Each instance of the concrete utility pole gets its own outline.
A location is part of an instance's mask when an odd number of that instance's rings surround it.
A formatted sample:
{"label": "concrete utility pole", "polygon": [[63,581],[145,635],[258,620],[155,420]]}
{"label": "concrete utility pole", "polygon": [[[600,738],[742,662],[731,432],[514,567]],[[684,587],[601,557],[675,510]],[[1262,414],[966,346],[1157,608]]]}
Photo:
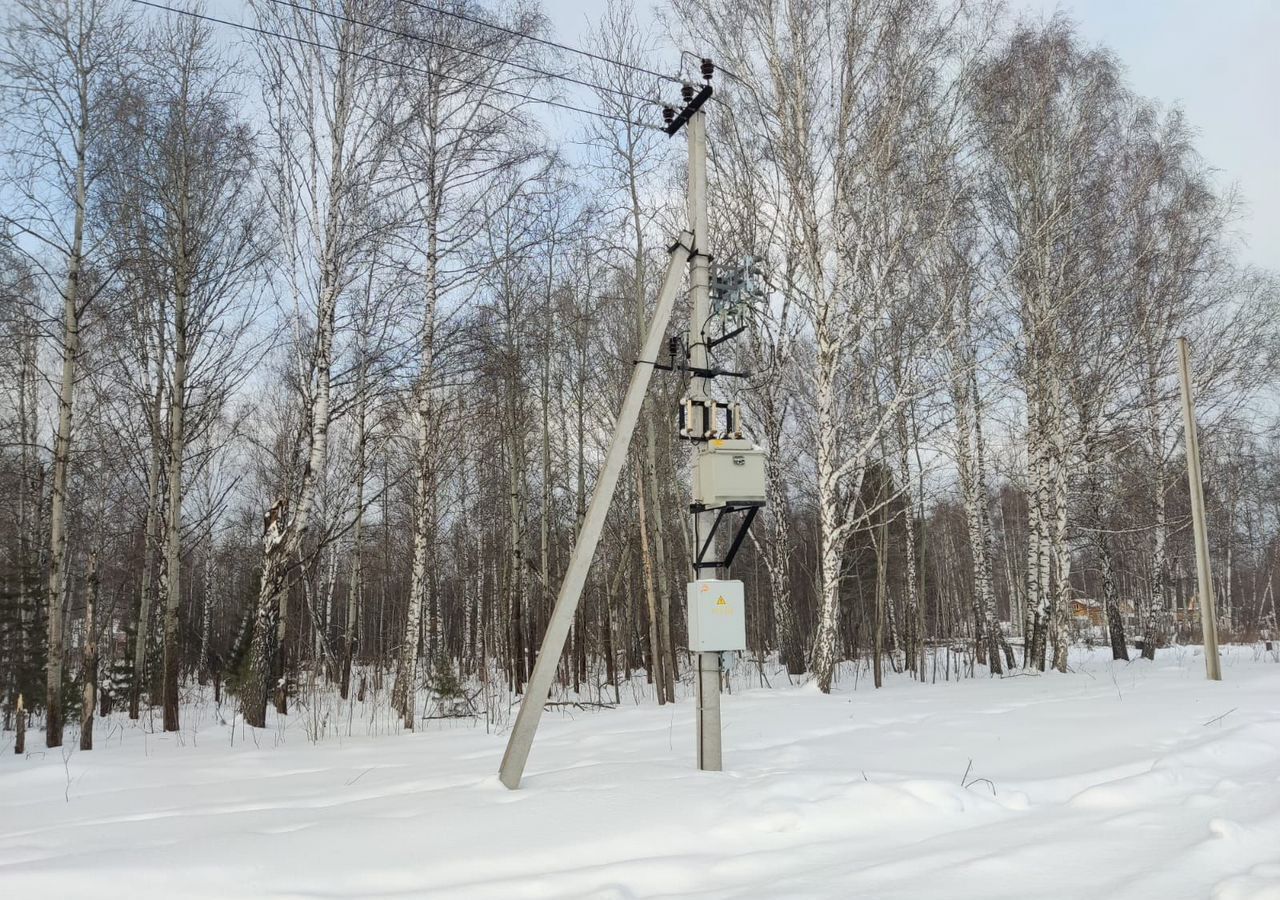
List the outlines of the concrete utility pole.
{"label": "concrete utility pole", "polygon": [[[500,781],[511,790],[518,787],[620,474],[686,265],[690,268],[691,315],[687,351],[691,382],[687,408],[692,415],[695,403],[705,419],[700,423],[689,422],[682,434],[698,442],[694,502],[696,531],[708,535],[695,562],[695,582],[690,585],[690,604],[700,596],[715,607],[715,618],[708,622],[697,646],[713,650],[746,648],[741,583],[701,579],[702,568],[727,569],[765,495],[763,452],[741,439],[741,424],[735,403],[731,412],[733,441],[716,438],[714,450],[706,443],[720,433],[715,423],[716,408],[729,408],[710,399],[707,381],[719,375],[742,375],[711,368],[709,347],[742,332],[744,326],[713,341],[703,333],[711,317],[711,285],[706,188],[706,138],[704,104],[711,96],[712,60],[702,59],[701,72],[706,84],[698,91],[688,84],[683,85],[684,109],[664,108],[665,131],[670,137],[688,125],[688,228],[670,250],[671,258],[648,331],[623,402],[604,463],[576,541],[500,767]],[[697,755],[700,770],[721,771],[720,652],[697,652]],[[712,544],[717,525],[726,512],[748,513],[724,556]],[[754,294],[739,284],[737,303]],[[697,565],[708,550],[717,562]],[[753,270],[748,263],[738,281],[750,278]],[[690,615],[691,648],[696,623]],[[671,366],[659,366],[676,372],[674,349]],[[726,463],[732,467],[732,475],[721,471]]]}
{"label": "concrete utility pole", "polygon": [[1211,680],[1222,680],[1216,628],[1216,610],[1212,587],[1199,447],[1192,393],[1188,339],[1181,336],[1178,340],[1179,367],[1188,474],[1193,523],[1199,598],[1207,677]]}
{"label": "concrete utility pole", "polygon": [[[704,331],[710,315],[710,266],[706,185],[706,113],[700,108],[688,121],[688,215],[694,238],[694,253],[691,259],[690,298],[691,315],[689,333],[691,366],[696,370],[708,369],[709,359]],[[720,654],[716,652],[698,652],[697,657],[696,686],[696,736],[698,769],[706,771],[722,771],[720,684],[721,677]],[[696,535],[710,534],[716,518],[714,510],[695,513]],[[689,396],[696,402],[708,400],[707,379],[696,375],[691,381]],[[700,455],[706,452],[706,443],[699,443],[695,452]],[[708,550],[715,559],[718,548],[713,545]],[[721,577],[718,567],[713,577]],[[694,577],[704,577],[699,570]]]}
{"label": "concrete utility pole", "polygon": [[694,243],[694,236],[685,230],[671,249],[669,265],[639,358],[636,362],[615,426],[615,430],[577,538],[574,544],[555,605],[500,766],[500,780],[509,790],[518,788],[532,744],[605,522],[608,510],[625,461],[644,398]]}

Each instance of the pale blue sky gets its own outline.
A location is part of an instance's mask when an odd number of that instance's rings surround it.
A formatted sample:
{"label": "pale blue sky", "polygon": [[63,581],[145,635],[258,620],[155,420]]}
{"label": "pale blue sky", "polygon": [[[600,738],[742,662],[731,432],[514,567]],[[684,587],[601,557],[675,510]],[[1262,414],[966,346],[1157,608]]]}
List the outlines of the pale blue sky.
{"label": "pale blue sky", "polygon": [[[1049,16],[1059,7],[1072,18],[1087,41],[1106,44],[1120,57],[1136,90],[1167,104],[1180,103],[1199,135],[1197,145],[1209,163],[1220,171],[1224,182],[1236,184],[1248,206],[1239,227],[1246,260],[1280,272],[1280,92],[1280,0],[1007,0],[1010,10],[1034,16]],[[578,44],[585,22],[598,16],[603,0],[543,0],[561,40]],[[647,9],[657,5],[643,0],[637,5]]]}
{"label": "pale blue sky", "polygon": [[[1280,272],[1280,135],[1280,0],[1009,0],[1010,9],[1034,16],[1050,16],[1059,7],[1073,18],[1086,40],[1111,46],[1126,67],[1132,85],[1141,93],[1168,103],[1180,103],[1199,134],[1198,145],[1208,162],[1220,171],[1223,182],[1236,184],[1247,206],[1238,230],[1245,247],[1244,259]],[[599,16],[604,0],[542,0],[561,42],[579,45],[587,22]],[[240,19],[244,0],[207,0],[209,11]],[[660,4],[638,0],[637,7],[648,11]],[[671,47],[669,63],[675,66],[678,49]],[[573,116],[554,115],[568,125]]]}

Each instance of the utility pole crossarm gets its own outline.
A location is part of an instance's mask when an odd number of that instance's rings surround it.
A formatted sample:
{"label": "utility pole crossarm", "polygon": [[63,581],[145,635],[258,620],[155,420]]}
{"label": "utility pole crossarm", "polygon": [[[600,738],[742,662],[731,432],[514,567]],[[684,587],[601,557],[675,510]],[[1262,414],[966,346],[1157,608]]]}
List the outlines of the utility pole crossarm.
{"label": "utility pole crossarm", "polygon": [[713,91],[711,85],[707,84],[695,95],[691,99],[685,107],[674,115],[673,119],[667,124],[664,130],[668,136],[673,136],[690,121],[693,116],[712,95]]}
{"label": "utility pole crossarm", "polygon": [[686,266],[693,252],[694,235],[686,230],[670,249],[670,261],[643,346],[634,367],[602,468],[569,560],[545,635],[515,721],[500,768],[500,780],[509,790],[518,788],[547,699],[623,467],[654,367],[671,315]]}

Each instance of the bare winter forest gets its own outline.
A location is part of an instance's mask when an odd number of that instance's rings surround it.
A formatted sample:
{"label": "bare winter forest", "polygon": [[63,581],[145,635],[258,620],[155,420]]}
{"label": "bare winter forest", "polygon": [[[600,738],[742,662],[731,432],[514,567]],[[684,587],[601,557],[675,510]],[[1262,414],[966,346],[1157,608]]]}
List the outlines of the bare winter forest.
{"label": "bare winter forest", "polygon": [[[716,347],[716,365],[750,376],[717,382],[768,457],[768,500],[731,572],[747,584],[749,661],[771,658],[828,692],[846,659],[931,681],[1026,668],[1067,670],[1072,645],[1095,642],[1120,659],[1200,638],[1175,339],[1190,338],[1220,636],[1227,642],[1275,638],[1280,539],[1278,279],[1242,262],[1242,199],[1197,151],[1194,127],[1173,104],[1133,92],[1120,59],[1082,39],[1067,16],[1027,20],[986,2],[915,0],[672,0],[652,19],[612,0],[581,41],[554,34],[535,0],[248,0],[236,15],[179,0],[6,0],[0,20],[0,716],[7,732],[22,718],[54,748],[69,730],[90,750],[95,715],[124,711],[180,729],[186,695],[202,684],[252,726],[322,693],[376,706],[411,730],[427,716],[469,714],[503,723],[531,671],[685,207],[685,142],[663,133],[663,113],[713,65],[707,109],[710,248],[717,262],[757,259],[767,288],[740,339]],[[566,702],[607,705],[638,685],[663,704],[690,673],[683,598],[693,556],[688,449],[675,424],[689,375],[679,367],[655,375],[552,693]]]}

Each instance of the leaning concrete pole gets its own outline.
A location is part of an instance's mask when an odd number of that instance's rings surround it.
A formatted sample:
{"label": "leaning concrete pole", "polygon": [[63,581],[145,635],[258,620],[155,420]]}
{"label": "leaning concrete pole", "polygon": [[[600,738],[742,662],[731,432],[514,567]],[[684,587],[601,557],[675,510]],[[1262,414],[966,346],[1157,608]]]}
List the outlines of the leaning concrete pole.
{"label": "leaning concrete pole", "polygon": [[556,602],[500,766],[500,780],[509,790],[518,788],[532,744],[605,522],[608,510],[622,470],[656,360],[670,319],[674,303],[694,242],[693,235],[685,231],[671,248],[669,265],[640,355],[636,363],[615,424],[615,430],[576,541],[573,547]]}
{"label": "leaning concrete pole", "polygon": [[1192,513],[1199,597],[1207,677],[1211,680],[1222,680],[1216,629],[1216,610],[1212,587],[1199,448],[1190,377],[1189,341],[1181,336],[1178,340],[1179,369],[1189,485]]}

